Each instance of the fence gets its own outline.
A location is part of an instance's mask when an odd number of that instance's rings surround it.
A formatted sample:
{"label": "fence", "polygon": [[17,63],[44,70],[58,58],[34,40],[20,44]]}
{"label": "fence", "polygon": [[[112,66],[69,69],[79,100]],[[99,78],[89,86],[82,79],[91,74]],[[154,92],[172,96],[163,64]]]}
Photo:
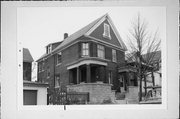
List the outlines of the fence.
{"label": "fence", "polygon": [[49,104],[58,105],[66,105],[81,104],[87,104],[89,101],[89,93],[87,92],[69,92],[63,91],[60,89],[56,89],[54,93],[55,94],[49,95],[48,93],[48,106]]}

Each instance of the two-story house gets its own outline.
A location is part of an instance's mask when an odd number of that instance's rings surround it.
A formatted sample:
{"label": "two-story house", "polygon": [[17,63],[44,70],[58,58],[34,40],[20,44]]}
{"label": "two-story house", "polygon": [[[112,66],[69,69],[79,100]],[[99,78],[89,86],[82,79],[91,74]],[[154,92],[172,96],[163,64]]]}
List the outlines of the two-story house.
{"label": "two-story house", "polygon": [[38,82],[47,82],[50,84],[49,91],[49,95],[53,94],[54,89],[61,87],[61,88],[70,92],[88,92],[90,96],[90,103],[102,103],[105,99],[109,98],[113,101],[115,96],[114,92],[119,89],[118,71],[118,67],[125,64],[125,55],[126,47],[122,40],[109,15],[105,14],[73,34],[69,36],[66,32],[64,35],[64,39],[62,42],[52,43],[46,46],[46,53],[42,57],[37,60],[38,64]]}

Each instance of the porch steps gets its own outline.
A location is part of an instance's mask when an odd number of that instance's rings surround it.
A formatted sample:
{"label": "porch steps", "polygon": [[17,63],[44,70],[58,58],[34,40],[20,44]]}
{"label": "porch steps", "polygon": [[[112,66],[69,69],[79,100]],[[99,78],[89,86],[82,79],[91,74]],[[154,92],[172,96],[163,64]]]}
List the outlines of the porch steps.
{"label": "porch steps", "polygon": [[117,92],[115,96],[116,96],[116,100],[124,100],[125,98],[125,93],[124,92],[122,93]]}

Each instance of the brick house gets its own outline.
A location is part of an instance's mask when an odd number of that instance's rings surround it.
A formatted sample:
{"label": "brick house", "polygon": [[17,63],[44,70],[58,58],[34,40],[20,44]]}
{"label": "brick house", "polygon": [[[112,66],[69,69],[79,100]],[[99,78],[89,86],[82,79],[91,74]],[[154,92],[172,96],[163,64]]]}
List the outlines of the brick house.
{"label": "brick house", "polygon": [[38,64],[38,82],[46,82],[50,84],[49,91],[49,95],[51,95],[55,89],[60,87],[65,90],[69,92],[88,92],[90,96],[90,103],[102,103],[104,99],[110,98],[111,100],[115,100],[115,91],[119,91],[120,85],[118,71],[118,67],[125,65],[125,52],[127,49],[121,38],[112,21],[109,15],[105,14],[73,34],[69,36],[66,32],[64,35],[64,40],[61,42],[51,43],[46,46],[46,53],[41,57],[37,60]]}
{"label": "brick house", "polygon": [[[139,99],[138,92],[139,94],[139,86],[140,82],[136,76],[137,72],[136,55],[135,57],[136,53],[131,53],[133,54],[126,54],[126,65],[123,66],[118,68],[118,72],[120,77],[121,87],[121,93],[124,92],[126,100],[130,102],[127,103],[138,103]],[[146,82],[143,77],[142,82],[142,91],[144,97],[146,87],[147,91],[153,87],[160,87],[161,89],[161,76],[162,78],[161,69],[161,51],[157,51],[142,55],[144,62],[142,64],[143,69],[146,69]],[[149,61],[148,65],[145,61]],[[150,60],[146,60],[149,59],[150,57]]]}

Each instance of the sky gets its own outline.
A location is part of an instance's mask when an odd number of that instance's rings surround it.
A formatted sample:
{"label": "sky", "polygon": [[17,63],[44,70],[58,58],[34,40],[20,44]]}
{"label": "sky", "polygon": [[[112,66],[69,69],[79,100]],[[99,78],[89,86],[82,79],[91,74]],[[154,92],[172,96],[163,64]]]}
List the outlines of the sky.
{"label": "sky", "polygon": [[165,41],[166,29],[166,12],[164,7],[23,7],[18,9],[17,20],[17,30],[18,40],[21,41],[24,48],[28,48],[30,50],[31,54],[35,61],[45,53],[45,46],[50,43],[64,40],[63,39],[64,33],[68,33],[70,35],[88,24],[98,18],[107,13],[108,13],[120,35],[125,43],[127,45],[127,36],[132,25],[133,20],[136,18],[138,13],[140,14],[141,18],[145,20],[148,24],[148,30],[151,32],[155,32],[158,28],[160,38]]}

